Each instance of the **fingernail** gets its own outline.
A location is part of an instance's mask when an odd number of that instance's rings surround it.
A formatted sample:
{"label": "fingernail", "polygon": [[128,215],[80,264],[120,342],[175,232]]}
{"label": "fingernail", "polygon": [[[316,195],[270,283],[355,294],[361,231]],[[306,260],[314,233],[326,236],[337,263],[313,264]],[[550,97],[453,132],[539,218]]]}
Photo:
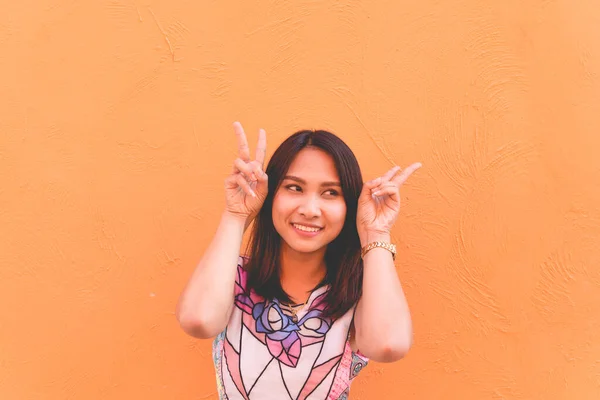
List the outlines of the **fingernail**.
{"label": "fingernail", "polygon": [[382,192],[378,191],[376,191],[372,194],[375,196],[380,196],[378,195]]}
{"label": "fingernail", "polygon": [[254,181],[257,181],[257,175],[256,177],[255,173],[252,173],[251,179]]}
{"label": "fingernail", "polygon": [[251,195],[256,198],[257,196],[255,192],[251,190]]}

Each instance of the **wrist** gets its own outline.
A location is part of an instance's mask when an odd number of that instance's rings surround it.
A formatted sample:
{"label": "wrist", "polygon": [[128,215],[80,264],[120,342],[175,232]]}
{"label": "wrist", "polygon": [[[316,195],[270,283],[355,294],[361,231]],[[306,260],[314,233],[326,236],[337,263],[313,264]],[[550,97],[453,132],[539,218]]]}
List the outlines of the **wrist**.
{"label": "wrist", "polygon": [[232,212],[224,211],[221,217],[221,223],[229,225],[233,225],[243,228],[241,229],[245,229],[247,223],[248,217],[243,215],[231,213]]}
{"label": "wrist", "polygon": [[373,242],[382,242],[391,243],[391,236],[389,232],[381,231],[367,231],[360,235],[361,247],[363,247]]}

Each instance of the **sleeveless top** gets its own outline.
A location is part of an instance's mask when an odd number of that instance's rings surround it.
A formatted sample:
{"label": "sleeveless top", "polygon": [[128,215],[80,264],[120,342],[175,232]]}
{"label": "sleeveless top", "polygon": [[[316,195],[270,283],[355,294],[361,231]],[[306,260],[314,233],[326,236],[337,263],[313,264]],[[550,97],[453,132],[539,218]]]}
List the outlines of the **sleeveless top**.
{"label": "sleeveless top", "polygon": [[243,267],[246,259],[239,257],[235,287],[235,304],[226,329],[216,337],[213,343],[213,358],[216,372],[219,400],[280,400],[284,399],[299,400],[332,400],[347,399],[352,381],[368,361],[363,355],[351,349],[349,337],[350,328],[354,314],[354,307],[338,319],[325,318],[321,316],[325,305],[323,299],[329,286],[321,287],[313,291],[304,307],[296,312],[297,322],[283,312],[277,299],[269,302],[247,288],[247,274]]}

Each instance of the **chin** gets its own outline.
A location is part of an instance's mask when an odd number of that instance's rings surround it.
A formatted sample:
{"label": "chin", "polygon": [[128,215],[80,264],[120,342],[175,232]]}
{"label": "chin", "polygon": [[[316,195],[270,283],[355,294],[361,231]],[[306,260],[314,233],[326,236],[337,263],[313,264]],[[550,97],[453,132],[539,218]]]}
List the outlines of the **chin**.
{"label": "chin", "polygon": [[299,240],[293,241],[288,241],[283,238],[289,248],[295,252],[300,253],[307,254],[316,252],[326,247],[326,244],[322,245],[307,243],[299,243]]}

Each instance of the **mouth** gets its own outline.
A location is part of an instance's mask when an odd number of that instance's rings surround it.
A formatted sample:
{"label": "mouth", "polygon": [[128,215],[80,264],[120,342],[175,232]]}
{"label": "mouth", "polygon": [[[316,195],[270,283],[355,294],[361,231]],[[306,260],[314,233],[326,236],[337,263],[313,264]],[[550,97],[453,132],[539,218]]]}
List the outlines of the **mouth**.
{"label": "mouth", "polygon": [[304,236],[313,236],[319,233],[323,228],[318,226],[312,225],[306,225],[294,223],[291,223],[292,227],[296,230],[295,231]]}

